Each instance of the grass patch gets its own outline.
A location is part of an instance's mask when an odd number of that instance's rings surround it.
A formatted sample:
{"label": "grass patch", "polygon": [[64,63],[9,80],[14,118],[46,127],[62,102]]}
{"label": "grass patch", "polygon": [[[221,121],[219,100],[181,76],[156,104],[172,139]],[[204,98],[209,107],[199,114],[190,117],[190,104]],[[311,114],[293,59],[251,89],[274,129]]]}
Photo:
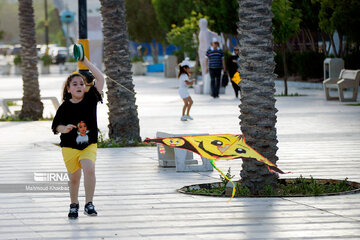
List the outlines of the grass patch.
{"label": "grass patch", "polygon": [[358,104],[344,104],[347,106],[360,106],[360,103],[356,103]]}
{"label": "grass patch", "polygon": [[8,101],[7,104],[7,106],[20,106],[20,105],[13,101]]}
{"label": "grass patch", "polygon": [[[32,119],[27,117],[28,118],[20,118],[17,116],[9,116],[5,117],[4,114],[2,117],[1,115],[0,122],[10,122],[27,121],[35,121],[33,120]],[[55,118],[52,116],[48,117],[43,118],[43,117],[36,121],[51,121]]]}
{"label": "grass patch", "polygon": [[121,142],[120,143],[115,141],[114,139],[105,138],[104,134],[99,130],[98,131],[98,140],[97,147],[100,148],[111,148],[130,147],[153,147],[157,145],[154,143],[149,143],[140,142],[136,140],[133,140],[133,144],[131,144],[131,146],[124,140]]}
{"label": "grass patch", "polygon": [[[257,195],[258,197],[277,196],[315,196],[327,194],[333,194],[338,193],[345,192],[357,189],[354,185],[348,182],[347,178],[343,180],[337,180],[315,179],[312,176],[310,179],[301,177],[294,179],[279,179],[275,186],[270,185],[266,184],[262,191]],[[203,184],[185,187],[184,190],[187,193],[207,195],[216,196],[225,196],[228,181],[221,176],[221,182],[215,183]],[[236,192],[235,197],[247,197],[252,196],[250,191],[248,188],[241,185],[241,182],[233,182],[236,183]],[[231,175],[229,168],[227,175],[230,179],[234,176]]]}
{"label": "grass patch", "polygon": [[278,97],[293,97],[304,96],[308,96],[304,94],[300,94],[296,92],[297,93],[291,93],[287,95],[286,96],[283,92],[280,94],[276,94],[273,96]]}
{"label": "grass patch", "polygon": [[225,193],[223,189],[215,188],[202,188],[198,189],[186,189],[186,192],[198,194],[214,195],[218,195],[220,196],[225,194],[223,193]]}

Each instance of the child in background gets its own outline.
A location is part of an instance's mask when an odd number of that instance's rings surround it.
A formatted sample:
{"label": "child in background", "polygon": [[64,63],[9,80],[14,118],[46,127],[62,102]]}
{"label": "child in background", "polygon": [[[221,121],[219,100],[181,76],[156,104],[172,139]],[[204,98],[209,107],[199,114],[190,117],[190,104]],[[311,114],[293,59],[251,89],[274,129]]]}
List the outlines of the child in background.
{"label": "child in background", "polygon": [[61,133],[60,139],[61,139],[60,145],[62,148],[62,153],[66,167],[70,177],[69,186],[70,196],[71,202],[68,217],[74,219],[78,218],[78,211],[79,207],[78,194],[82,168],[84,175],[84,183],[86,199],[84,210],[84,214],[91,216],[98,216],[93,203],[93,199],[96,181],[95,172],[95,165],[97,149],[98,132],[97,121],[97,103],[102,100],[101,95],[104,84],[104,77],[100,70],[85,57],[82,62],[93,74],[96,80],[94,85],[86,92],[86,77],[76,72],[70,75],[65,82],[63,92],[63,102],[57,111],[52,124],[52,129],[55,134]]}
{"label": "child in background", "polygon": [[186,59],[181,62],[179,66],[179,72],[178,76],[179,80],[179,89],[178,91],[180,96],[183,100],[184,101],[184,105],[182,110],[182,114],[181,121],[193,120],[193,118],[189,115],[191,107],[193,103],[193,101],[189,93],[188,88],[190,86],[195,82],[190,80],[189,81],[190,71],[190,63],[187,57]]}

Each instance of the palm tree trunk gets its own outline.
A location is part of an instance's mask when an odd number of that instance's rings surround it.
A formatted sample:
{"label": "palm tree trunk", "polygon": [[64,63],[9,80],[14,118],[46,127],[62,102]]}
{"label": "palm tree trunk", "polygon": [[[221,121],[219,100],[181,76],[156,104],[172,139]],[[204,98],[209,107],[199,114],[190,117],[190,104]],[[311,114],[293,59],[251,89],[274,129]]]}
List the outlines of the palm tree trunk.
{"label": "palm tree trunk", "polygon": [[[277,149],[277,138],[275,125],[276,121],[276,113],[274,93],[275,93],[275,85],[273,80],[275,64],[274,60],[272,26],[272,19],[273,15],[271,11],[272,0],[238,0],[239,4],[239,18],[238,29],[240,45],[240,70],[242,79],[241,88],[240,120],[241,130],[245,137],[247,143],[254,149],[274,163],[279,159],[276,155]],[[243,159],[242,169],[240,175],[242,179],[242,185],[248,187],[253,194],[259,194],[266,184],[275,185],[278,175],[269,172],[265,165],[257,161],[250,159]]]}
{"label": "palm tree trunk", "polygon": [[41,101],[40,95],[40,91],[38,79],[37,59],[36,38],[35,30],[34,13],[32,2],[32,0],[19,0],[19,24],[20,32],[21,54],[21,64],[23,84],[23,103],[19,118],[23,119],[28,118],[28,119],[37,120],[41,118],[43,113],[43,105]]}
{"label": "palm tree trunk", "polygon": [[[104,60],[106,69],[105,72],[108,77],[106,81],[108,89],[107,95],[108,99],[109,115],[109,137],[119,143],[127,145],[134,145],[137,141],[141,141],[138,115],[137,110],[135,94],[130,92],[134,92],[134,85],[132,80],[132,76],[130,60],[129,46],[127,30],[125,6],[124,0],[100,0],[101,4],[101,12],[103,20],[104,50]],[[126,87],[128,90],[124,89],[122,86]]]}

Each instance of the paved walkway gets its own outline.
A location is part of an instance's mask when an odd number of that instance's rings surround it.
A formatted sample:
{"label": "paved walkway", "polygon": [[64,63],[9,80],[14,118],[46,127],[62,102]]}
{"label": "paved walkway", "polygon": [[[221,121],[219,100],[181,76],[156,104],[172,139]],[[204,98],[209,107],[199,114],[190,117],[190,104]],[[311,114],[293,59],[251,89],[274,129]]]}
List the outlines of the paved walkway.
{"label": "paved walkway", "polygon": [[[360,194],[325,197],[287,198],[237,198],[228,203],[226,198],[183,195],[175,191],[185,185],[218,181],[219,175],[216,171],[208,173],[177,173],[173,168],[159,168],[155,147],[141,147],[136,148],[99,149],[97,163],[97,185],[94,203],[99,213],[99,217],[87,217],[80,213],[79,220],[69,221],[67,215],[69,201],[67,193],[46,192],[6,193],[0,191],[0,239],[217,239],[360,239]],[[336,101],[331,102],[325,101],[321,85],[290,83],[289,92],[308,95],[301,97],[278,97],[275,106],[279,109],[277,127],[279,143],[278,164],[281,170],[294,172],[280,177],[293,178],[301,175],[306,177],[342,179],[348,178],[353,181],[360,181],[360,107],[347,105]],[[218,99],[213,99],[208,96],[192,94],[194,101],[192,112],[195,121],[180,122],[181,101],[177,94],[177,79],[164,79],[159,73],[146,76],[134,77],[142,138],[155,136],[156,131],[179,133],[240,133],[239,120],[239,100],[234,98],[231,87]],[[60,149],[53,144],[60,141],[50,131],[50,121],[35,122],[0,122],[0,181],[3,185],[12,186],[17,183],[30,183],[36,172],[61,172],[65,171]],[[64,75],[40,76],[41,96],[55,96],[60,99],[62,83],[65,79]],[[20,77],[6,77],[0,76],[0,98],[22,97],[22,82]],[[241,169],[241,160],[218,162],[219,168],[225,171],[230,167],[237,180]],[[98,107],[99,127],[103,133],[107,133],[107,105],[103,104]],[[45,115],[55,114],[50,102],[45,104]],[[81,185],[80,196],[81,209],[84,205],[84,191]],[[277,93],[283,90],[281,82],[277,82]]]}

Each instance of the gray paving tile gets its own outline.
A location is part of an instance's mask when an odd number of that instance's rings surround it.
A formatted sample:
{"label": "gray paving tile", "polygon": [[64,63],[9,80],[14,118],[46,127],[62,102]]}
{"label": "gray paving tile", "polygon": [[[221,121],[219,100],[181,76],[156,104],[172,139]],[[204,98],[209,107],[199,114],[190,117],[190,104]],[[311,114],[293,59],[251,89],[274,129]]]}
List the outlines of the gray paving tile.
{"label": "gray paving tile", "polygon": [[[158,168],[156,148],[152,147],[139,148],[99,149],[96,168],[97,174],[97,187],[94,201],[99,213],[98,217],[88,217],[81,214],[77,221],[67,220],[68,193],[0,193],[0,239],[157,239],[311,239],[360,239],[360,194],[327,197],[285,198],[237,198],[228,203],[226,198],[184,195],[175,191],[183,185],[220,181],[218,172],[196,173],[178,173],[172,168]],[[348,178],[353,181],[360,181],[360,150],[358,146],[360,138],[360,108],[347,106],[338,102],[326,102],[319,86],[289,82],[290,92],[307,93],[305,97],[277,98],[278,118],[277,122],[279,167],[285,171],[292,171],[293,174],[283,175],[282,178],[308,177],[342,179]],[[142,137],[154,137],[157,130],[175,133],[240,133],[238,100],[233,98],[232,89],[228,89],[226,94],[215,100],[208,96],[192,94],[195,103],[193,110],[194,121],[184,123],[179,120],[182,104],[176,92],[177,79],[164,79],[159,73],[147,76],[134,77]],[[50,132],[50,122],[0,122],[0,182],[7,184],[30,181],[34,172],[65,171],[60,149],[53,144],[60,140]],[[54,75],[40,78],[41,96],[60,96],[61,86],[66,76]],[[12,76],[7,79],[0,78],[0,97],[21,97],[21,78]],[[217,161],[218,167],[225,171],[230,167],[238,180],[242,160]],[[102,132],[107,133],[107,107],[104,103],[98,108],[99,127]],[[45,114],[55,114],[50,105],[45,105]],[[83,208],[84,192],[82,185],[80,191],[80,203]],[[282,82],[276,82],[278,92],[282,91]]]}

